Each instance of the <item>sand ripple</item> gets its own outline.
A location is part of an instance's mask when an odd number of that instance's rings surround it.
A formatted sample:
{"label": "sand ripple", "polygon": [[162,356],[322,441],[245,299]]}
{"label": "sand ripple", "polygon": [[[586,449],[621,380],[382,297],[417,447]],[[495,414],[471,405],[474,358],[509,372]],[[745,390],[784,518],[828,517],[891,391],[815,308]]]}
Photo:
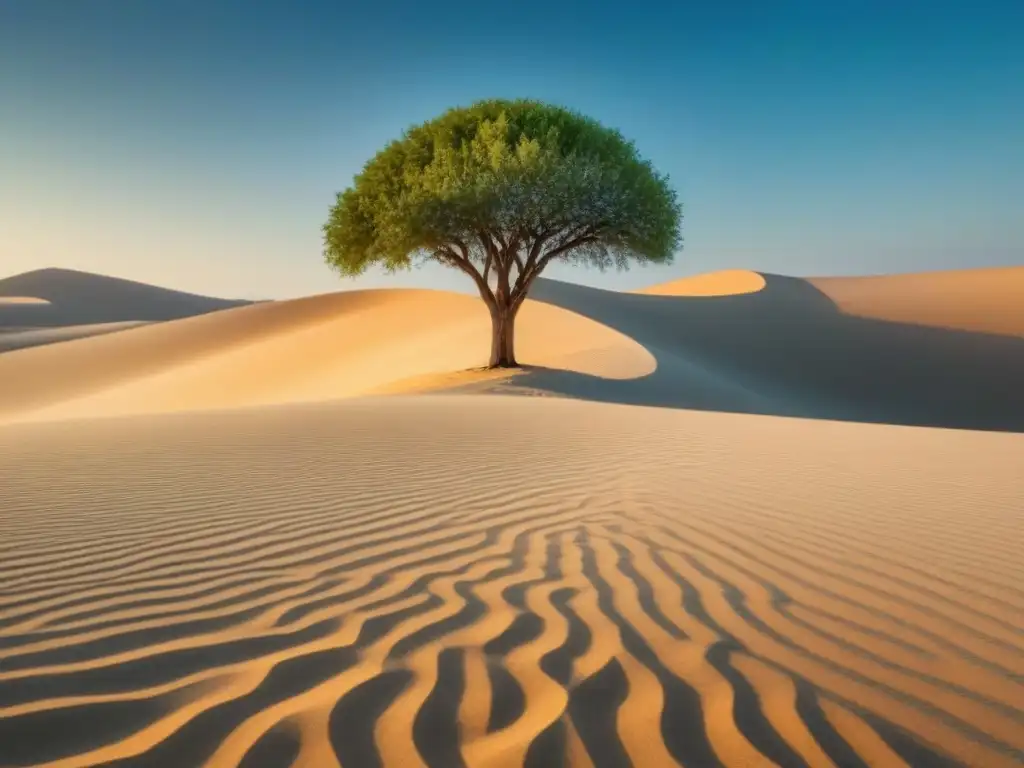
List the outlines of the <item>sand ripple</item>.
{"label": "sand ripple", "polygon": [[662,766],[1019,766],[1024,745],[1024,568],[1020,437],[645,409],[555,400],[423,396],[221,413],[7,427],[0,436],[0,765],[91,766]]}

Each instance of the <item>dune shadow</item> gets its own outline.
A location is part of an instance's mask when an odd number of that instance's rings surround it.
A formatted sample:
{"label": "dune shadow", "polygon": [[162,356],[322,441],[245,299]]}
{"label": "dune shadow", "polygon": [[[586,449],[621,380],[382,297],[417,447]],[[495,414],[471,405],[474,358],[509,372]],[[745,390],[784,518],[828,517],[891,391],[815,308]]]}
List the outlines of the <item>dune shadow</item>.
{"label": "dune shadow", "polygon": [[719,297],[678,297],[619,293],[549,280],[537,280],[530,298],[574,311],[629,336],[649,350],[658,364],[654,373],[636,380],[610,380],[567,371],[533,369],[514,379],[508,386],[535,388],[582,399],[654,406],[920,426],[1024,432],[1024,339],[843,315],[829,298],[805,280],[765,274],[766,286],[761,292]]}
{"label": "dune shadow", "polygon": [[46,268],[0,279],[0,296],[21,296],[36,298],[40,303],[0,303],[0,327],[19,329],[47,328],[133,321],[164,321],[184,318],[253,303],[247,300],[222,299],[172,290],[133,281],[93,274],[70,269]]}
{"label": "dune shadow", "polygon": [[13,328],[0,326],[0,354],[21,349],[52,344],[97,336],[146,325],[147,321],[122,321],[85,325],[58,325],[41,328]]}
{"label": "dune shadow", "polygon": [[95,299],[75,297],[45,305],[18,305],[0,306],[0,326],[12,330],[54,329],[68,327],[133,322],[153,322],[175,320],[248,304],[253,302],[209,300],[181,301],[174,298],[152,300],[146,297],[128,300],[104,301],[102,297]]}

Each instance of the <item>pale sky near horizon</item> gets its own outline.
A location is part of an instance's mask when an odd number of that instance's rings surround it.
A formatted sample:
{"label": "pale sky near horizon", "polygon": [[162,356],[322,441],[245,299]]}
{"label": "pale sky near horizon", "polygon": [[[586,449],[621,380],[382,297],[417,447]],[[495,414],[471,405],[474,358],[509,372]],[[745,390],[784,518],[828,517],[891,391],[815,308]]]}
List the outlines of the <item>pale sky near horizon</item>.
{"label": "pale sky near horizon", "polygon": [[83,269],[216,296],[280,298],[352,287],[397,284],[472,290],[463,276],[437,268],[343,282],[322,263],[320,227],[334,196],[378,149],[413,124],[483,97],[529,97],[565,104],[619,129],[673,181],[685,205],[684,248],[671,267],[605,274],[579,269],[551,269],[548,276],[612,288],[630,288],[706,271],[737,267],[801,275],[862,274],[1024,263],[1024,2],[848,0],[693,2],[387,2],[362,3],[81,0],[0,0],[0,277],[49,265]]}

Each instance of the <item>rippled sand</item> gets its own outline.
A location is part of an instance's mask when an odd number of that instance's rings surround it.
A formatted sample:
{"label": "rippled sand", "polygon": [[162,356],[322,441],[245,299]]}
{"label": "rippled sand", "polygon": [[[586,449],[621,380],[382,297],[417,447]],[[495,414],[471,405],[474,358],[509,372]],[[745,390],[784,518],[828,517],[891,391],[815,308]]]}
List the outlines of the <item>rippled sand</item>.
{"label": "rippled sand", "polygon": [[6,426],[0,436],[0,765],[97,766],[589,766],[848,766],[1019,766],[1024,748],[1024,472],[1022,436],[646,408],[555,399],[422,395],[218,412]]}
{"label": "rippled sand", "polygon": [[[1024,763],[1024,334],[1020,297],[1024,268],[881,278],[806,280],[734,270],[680,280],[628,294],[540,279],[518,318],[517,346],[524,370],[497,373],[478,370],[489,341],[486,310],[472,297],[436,291],[354,291],[246,306],[93,275],[48,269],[0,282],[0,293],[46,296],[53,304],[49,328],[7,331],[0,353],[0,766],[327,766],[951,766],[997,768]],[[50,308],[8,305],[0,325],[24,328],[25,313]]]}

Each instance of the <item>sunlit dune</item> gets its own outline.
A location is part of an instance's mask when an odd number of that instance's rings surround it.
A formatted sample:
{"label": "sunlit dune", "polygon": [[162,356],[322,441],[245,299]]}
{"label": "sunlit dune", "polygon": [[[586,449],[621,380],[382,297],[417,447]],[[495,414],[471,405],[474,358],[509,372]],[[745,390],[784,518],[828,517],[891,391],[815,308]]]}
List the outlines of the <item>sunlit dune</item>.
{"label": "sunlit dune", "polygon": [[[343,292],[290,301],[258,304],[50,347],[20,350],[0,356],[0,374],[10,383],[0,395],[0,419],[32,420],[233,407],[288,402],[324,400],[384,390],[392,392],[437,387],[425,378],[481,366],[489,345],[489,320],[483,304],[471,297],[446,292],[399,289]],[[532,364],[614,379],[638,378],[654,370],[654,360],[643,347],[612,329],[556,307],[530,301],[519,314],[516,337],[523,354]]]}
{"label": "sunlit dune", "polygon": [[753,271],[743,270],[723,270],[680,279],[647,287],[633,292],[642,294],[672,296],[705,297],[737,295],[754,293],[763,289],[766,283],[763,275]]}
{"label": "sunlit dune", "polygon": [[[0,422],[88,417],[318,401],[370,394],[465,389],[512,394],[548,394],[621,403],[890,423],[1024,431],[1024,342],[1014,338],[856,317],[845,312],[808,280],[761,274],[764,286],[754,293],[699,297],[618,293],[550,280],[538,280],[517,321],[517,344],[522,374],[483,385],[472,372],[484,362],[489,345],[489,320],[480,300],[461,294],[401,289],[340,292],[288,301],[253,304],[96,337],[0,354]],[[1009,317],[1017,310],[1001,298],[991,303],[994,316]],[[942,311],[919,299],[919,317]]]}
{"label": "sunlit dune", "polygon": [[368,390],[365,395],[383,395],[425,393],[435,393],[449,391],[465,391],[466,389],[489,385],[505,383],[526,372],[526,368],[506,369],[490,369],[482,367],[463,370],[413,376],[388,382]]}
{"label": "sunlit dune", "polygon": [[4,296],[0,295],[0,305],[47,305],[51,303],[48,300],[36,297],[26,296]]}
{"label": "sunlit dune", "polygon": [[[536,300],[564,307],[614,329],[639,342],[654,355],[657,365],[652,375],[622,384],[595,383],[550,376],[523,377],[524,385],[556,388],[561,393],[612,402],[914,425],[1024,431],[1024,341],[1017,338],[928,326],[919,319],[942,315],[943,302],[933,305],[919,297],[916,314],[902,322],[862,318],[842,312],[835,302],[808,280],[765,273],[761,290],[713,297],[629,294],[540,279],[530,294]],[[995,290],[989,308],[993,317],[1008,318],[1020,312],[1021,295]]]}
{"label": "sunlit dune", "polygon": [[843,312],[856,316],[945,328],[1008,335],[1024,336],[1024,266],[1016,267],[944,271],[871,277],[816,278],[808,280],[836,303]]}
{"label": "sunlit dune", "polygon": [[[290,767],[441,766],[949,766],[1012,768],[1024,753],[1024,472],[1024,341],[1010,333],[1021,294],[994,288],[1014,272],[968,276],[953,302],[949,275],[818,281],[735,271],[624,293],[538,279],[516,322],[518,370],[483,370],[490,338],[488,313],[476,297],[429,290],[362,290],[224,308],[163,322],[41,328],[0,333],[0,766]],[[902,286],[908,298],[901,321],[885,317]]]}

